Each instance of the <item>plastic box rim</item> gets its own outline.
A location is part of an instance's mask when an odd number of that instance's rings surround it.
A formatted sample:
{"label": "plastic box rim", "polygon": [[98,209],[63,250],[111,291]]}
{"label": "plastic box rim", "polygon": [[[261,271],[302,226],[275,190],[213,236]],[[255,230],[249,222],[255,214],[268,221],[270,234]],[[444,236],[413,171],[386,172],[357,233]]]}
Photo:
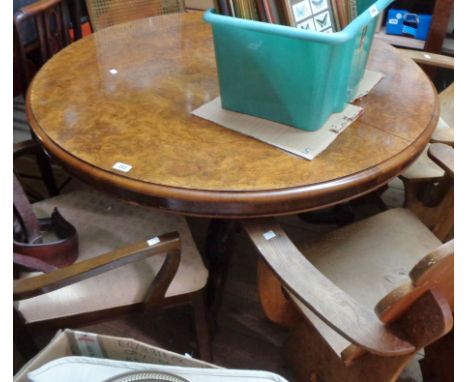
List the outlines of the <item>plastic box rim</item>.
{"label": "plastic box rim", "polygon": [[[215,25],[235,27],[263,33],[269,33],[291,38],[318,42],[335,45],[343,43],[352,39],[377,16],[381,14],[384,9],[395,0],[378,0],[364,11],[341,31],[333,33],[325,33],[288,26],[268,23],[260,21],[244,19],[230,16],[217,14],[213,8],[209,9],[204,13],[203,18],[206,22]],[[371,15],[370,8],[374,7],[378,10],[377,14]]]}

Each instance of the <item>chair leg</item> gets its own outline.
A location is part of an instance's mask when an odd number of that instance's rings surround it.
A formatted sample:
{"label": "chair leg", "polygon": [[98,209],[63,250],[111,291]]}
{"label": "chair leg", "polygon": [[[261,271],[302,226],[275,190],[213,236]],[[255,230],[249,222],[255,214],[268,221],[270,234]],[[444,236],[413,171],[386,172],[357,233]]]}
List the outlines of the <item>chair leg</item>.
{"label": "chair leg", "polygon": [[48,158],[45,153],[42,152],[37,155],[37,162],[42,176],[48,192],[51,197],[59,195],[59,191],[52,171],[52,167]]}
{"label": "chair leg", "polygon": [[289,328],[295,326],[301,319],[300,314],[290,299],[288,299],[284,293],[281,282],[269,267],[263,259],[259,258],[257,265],[257,289],[263,311],[269,320],[274,323],[283,327]]}
{"label": "chair leg", "polygon": [[28,329],[24,324],[23,320],[19,313],[13,308],[13,341],[15,346],[25,362],[26,362],[38,353],[38,349],[35,344],[33,338],[30,334]]}
{"label": "chair leg", "polygon": [[454,330],[432,344],[425,348],[425,355],[423,359],[419,361],[420,363],[422,374],[425,381],[436,380],[442,382],[454,381]]}
{"label": "chair leg", "polygon": [[199,357],[203,360],[208,362],[212,362],[212,357],[211,338],[208,324],[207,319],[204,298],[202,291],[195,293],[195,294],[192,300],[192,304],[194,311],[194,318],[198,349]]}

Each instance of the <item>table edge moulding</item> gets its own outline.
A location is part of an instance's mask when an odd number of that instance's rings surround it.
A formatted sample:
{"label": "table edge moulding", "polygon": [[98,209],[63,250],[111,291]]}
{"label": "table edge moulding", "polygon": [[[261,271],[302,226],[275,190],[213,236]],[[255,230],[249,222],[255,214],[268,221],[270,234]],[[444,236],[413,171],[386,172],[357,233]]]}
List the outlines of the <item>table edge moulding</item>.
{"label": "table edge moulding", "polygon": [[[160,133],[162,124],[167,123],[175,133],[196,142],[195,128],[200,134],[199,140],[207,136],[228,146],[232,151],[222,156],[215,145],[205,145],[190,153],[180,153],[179,163],[173,158],[159,153],[158,147],[150,147],[151,156],[144,157],[154,162],[154,171],[139,177],[132,172],[122,173],[100,165],[100,160],[81,158],[73,142],[81,134],[92,131],[85,126],[78,126],[72,138],[62,139],[68,126],[58,125],[64,121],[63,110],[51,102],[61,102],[53,92],[49,93],[48,71],[66,63],[69,58],[96,43],[98,37],[119,33],[130,26],[131,33],[137,33],[139,25],[143,35],[152,18],[134,21],[102,30],[71,45],[52,58],[36,76],[27,92],[26,109],[30,124],[47,152],[72,175],[96,188],[126,200],[186,215],[219,218],[242,218],[285,215],[323,208],[363,195],[384,185],[411,164],[423,150],[435,127],[439,114],[437,94],[431,82],[411,60],[399,56],[395,49],[382,42],[374,41],[370,61],[370,69],[383,71],[385,77],[369,95],[355,103],[365,109],[363,115],[341,135],[327,150],[312,161],[304,160],[191,115],[187,107],[187,88],[202,92],[198,86],[207,86],[208,99],[198,98],[191,106],[193,110],[218,95],[214,55],[209,26],[202,21],[201,14],[190,13],[181,15],[161,16],[164,26],[160,31],[165,35],[154,46],[161,50],[170,46],[174,49],[174,55],[162,56],[152,65],[164,65],[165,60],[172,60],[186,82],[174,83],[178,95],[165,92],[177,108],[163,107],[161,117],[156,112],[153,122]],[[186,177],[175,178],[171,172],[161,175],[161,163],[165,160],[173,166],[199,166]],[[393,146],[389,143],[389,155],[379,161],[372,159],[381,150],[367,142],[375,134],[380,136],[375,142],[397,142]],[[62,82],[62,94],[67,94],[67,85],[72,90],[71,82]],[[87,69],[85,61],[74,70],[78,73]],[[362,168],[353,167],[358,159],[365,164]],[[175,33],[171,28],[171,23],[184,31]],[[178,36],[177,44],[170,40],[171,33]],[[360,152],[361,148],[361,142],[370,152]],[[139,60],[138,55],[129,54],[132,60]],[[294,178],[293,169],[303,176]],[[335,177],[331,169],[342,172]],[[386,109],[394,114],[384,116]],[[259,154],[271,159],[268,163]],[[118,128],[124,121],[116,121]],[[67,79],[74,74],[66,73]],[[265,165],[263,174],[260,165]],[[54,77],[55,85],[60,82]],[[50,116],[51,111],[58,116]]]}

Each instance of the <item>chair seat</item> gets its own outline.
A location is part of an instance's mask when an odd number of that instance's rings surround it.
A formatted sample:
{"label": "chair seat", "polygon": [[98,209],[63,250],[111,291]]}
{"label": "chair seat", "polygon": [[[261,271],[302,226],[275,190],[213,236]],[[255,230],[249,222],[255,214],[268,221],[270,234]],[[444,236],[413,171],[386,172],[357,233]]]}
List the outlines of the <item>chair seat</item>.
{"label": "chair seat", "polygon": [[438,124],[431,137],[431,140],[434,141],[440,142],[453,145],[454,141],[454,131],[453,127],[450,127],[448,123],[442,118],[439,118]]}
{"label": "chair seat", "polygon": [[415,162],[403,172],[400,176],[405,179],[416,181],[419,180],[426,181],[433,180],[442,179],[444,175],[444,170],[428,157],[428,153],[429,145],[427,145],[424,150]]}
{"label": "chair seat", "polygon": [[[428,153],[429,145],[427,145],[424,151],[416,161],[401,174],[401,177],[406,179],[415,181],[420,180],[425,181],[441,179],[444,175],[444,171],[428,157]],[[442,142],[453,145],[454,139],[454,130],[440,117],[438,123],[431,137],[432,141]]]}
{"label": "chair seat", "polygon": [[[392,209],[356,223],[322,235],[319,240],[309,235],[305,229],[298,229],[290,230],[284,227],[289,236],[308,260],[334,283],[360,303],[372,311],[377,303],[391,291],[405,282],[409,282],[408,273],[418,261],[428,253],[442,244],[424,224],[419,221],[408,209]],[[322,322],[318,317],[295,298],[291,296],[302,313],[311,320],[316,328],[339,356],[350,343]]]}
{"label": "chair seat", "polygon": [[[169,232],[177,231],[180,235],[182,248],[181,261],[177,272],[166,293],[166,298],[198,291],[205,286],[208,274],[193,240],[188,225],[183,217],[158,211],[154,209],[132,205],[90,190],[80,190],[43,201],[32,205],[38,217],[50,216],[53,208],[57,207],[62,215],[77,228],[79,239],[79,255],[77,262],[99,255],[120,247],[157,236]],[[18,302],[19,309],[28,323],[135,304],[142,302],[148,287],[159,270],[164,260],[164,256],[154,256],[147,259],[127,265],[49,293],[36,297]],[[20,275],[26,277],[39,274],[35,272]]]}

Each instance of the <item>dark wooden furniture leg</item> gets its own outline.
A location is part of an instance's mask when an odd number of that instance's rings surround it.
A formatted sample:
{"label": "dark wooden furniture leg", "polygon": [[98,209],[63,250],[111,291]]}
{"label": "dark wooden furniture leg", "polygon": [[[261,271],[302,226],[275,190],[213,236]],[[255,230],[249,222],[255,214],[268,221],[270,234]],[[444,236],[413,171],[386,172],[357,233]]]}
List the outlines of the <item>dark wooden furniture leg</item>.
{"label": "dark wooden furniture leg", "polygon": [[[59,188],[54,177],[51,164],[48,156],[43,150],[34,134],[31,129],[31,134],[33,139],[26,141],[21,142],[16,145],[16,151],[17,151],[14,155],[14,159],[19,156],[26,154],[34,155],[37,164],[39,168],[40,173],[48,192],[49,196],[51,197],[59,195]],[[39,200],[45,198],[38,193],[33,193],[33,198],[39,198]]]}
{"label": "dark wooden furniture leg", "polygon": [[205,308],[205,304],[203,292],[201,291],[196,293],[192,303],[193,304],[194,316],[195,329],[198,347],[198,354],[201,359],[208,362],[212,362],[211,336],[209,330],[207,312]]}
{"label": "dark wooden furniture leg", "polygon": [[420,362],[421,370],[425,381],[434,381],[447,382],[454,381],[454,332],[453,330],[446,335],[424,349],[425,353],[424,357]]}
{"label": "dark wooden furniture leg", "polygon": [[[428,52],[437,53],[441,53],[442,51],[443,44],[450,19],[454,7],[453,0],[436,0],[433,12],[433,16],[429,33],[425,45],[424,50]],[[430,78],[434,81],[437,69],[431,66],[423,65],[423,69]]]}
{"label": "dark wooden furniture leg", "polygon": [[38,353],[38,349],[35,344],[33,338],[30,334],[28,328],[24,325],[24,321],[20,314],[13,308],[13,330],[14,328],[13,336],[14,344],[24,361],[26,362]]}
{"label": "dark wooden furniture leg", "polygon": [[436,0],[433,12],[433,16],[431,26],[428,37],[427,37],[424,50],[428,52],[436,53],[440,53],[442,49],[443,44],[446,34],[448,26],[453,10],[454,0]]}
{"label": "dark wooden furniture leg", "polygon": [[205,254],[209,269],[209,276],[207,286],[207,295],[208,317],[209,323],[213,334],[216,329],[216,318],[220,307],[229,265],[232,252],[233,239],[234,237],[233,233],[237,225],[235,221],[218,219],[211,219],[205,245]]}
{"label": "dark wooden furniture leg", "polygon": [[78,40],[78,39],[82,38],[81,21],[82,12],[81,1],[79,0],[68,0],[68,7],[70,11],[70,18],[73,25],[74,41]]}
{"label": "dark wooden furniture leg", "polygon": [[51,197],[59,195],[59,189],[56,183],[53,173],[51,164],[49,159],[45,153],[41,151],[37,155],[37,161],[39,168],[48,192]]}

